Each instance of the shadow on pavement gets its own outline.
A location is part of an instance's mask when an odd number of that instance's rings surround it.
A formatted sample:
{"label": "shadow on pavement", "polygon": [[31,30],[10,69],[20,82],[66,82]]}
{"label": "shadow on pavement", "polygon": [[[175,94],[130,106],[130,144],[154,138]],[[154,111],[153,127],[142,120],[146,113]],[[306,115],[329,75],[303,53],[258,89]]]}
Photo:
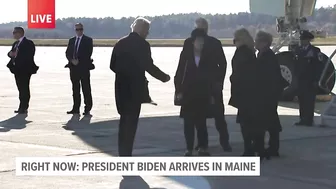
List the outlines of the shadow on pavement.
{"label": "shadow on pavement", "polygon": [[[266,171],[261,174],[267,174],[260,177],[197,177],[164,177],[175,183],[193,189],[223,189],[225,185],[221,185],[226,182],[231,183],[227,186],[236,186],[241,184],[242,187],[257,186],[260,188],[264,188],[262,183],[269,179],[273,180],[268,183],[267,187],[273,187],[271,182],[275,181],[279,183],[284,182],[278,175],[285,175],[294,172],[299,175],[312,164],[319,162],[318,158],[313,160],[314,156],[311,148],[312,144],[302,144],[295,146],[302,138],[308,137],[313,138],[318,136],[318,133],[328,133],[333,128],[305,127],[295,127],[291,125],[298,119],[298,116],[288,115],[279,115],[283,126],[283,131],[281,135],[285,141],[281,141],[281,157],[267,162],[263,166]],[[182,156],[185,149],[185,143],[183,133],[183,121],[177,116],[165,116],[163,117],[142,117],[140,119],[134,146],[134,156]],[[98,153],[105,153],[113,156],[117,156],[118,124],[120,120],[109,120],[97,122],[91,122],[91,117],[85,117],[81,119],[79,116],[73,116],[67,123],[65,128],[77,137],[89,145],[96,148]],[[233,153],[224,153],[220,147],[218,140],[218,133],[215,127],[213,119],[208,121],[208,127],[210,151],[213,156],[240,156],[243,150],[240,128],[236,121],[236,115],[227,115],[226,118],[233,148]],[[153,189],[140,177],[132,178],[124,178],[120,184],[120,189],[143,189]],[[317,164],[308,171],[318,170],[318,164]],[[326,168],[320,168],[322,172]],[[302,184],[308,189],[308,185]],[[309,179],[314,175],[310,174]],[[286,177],[285,180],[291,179]],[[293,181],[285,181],[288,183]]]}
{"label": "shadow on pavement", "polygon": [[143,178],[139,176],[123,176],[123,178],[121,182],[120,181],[119,189],[167,189],[165,188],[151,188]]}
{"label": "shadow on pavement", "polygon": [[18,114],[6,120],[0,122],[0,132],[7,132],[11,130],[17,130],[26,128],[27,124],[31,123],[33,121],[28,121],[26,120],[27,116],[27,114]]}
{"label": "shadow on pavement", "polygon": [[[134,145],[134,156],[149,156],[155,154],[171,154],[183,156],[185,148],[185,142],[183,130],[183,121],[177,116],[165,116],[161,117],[144,117],[140,118]],[[99,153],[106,153],[113,156],[117,156],[118,129],[119,120],[110,120],[95,122],[91,122],[91,117],[84,117],[80,119],[80,116],[75,115],[68,121],[64,127],[65,130],[71,131],[73,135],[77,137],[89,145],[97,149]],[[226,118],[233,147],[239,146],[240,150],[238,152],[234,149],[233,153],[221,153],[218,155],[240,155],[242,152],[242,142],[240,130],[240,126],[236,122],[236,115],[227,115]],[[209,149],[215,153],[222,151],[219,144],[218,134],[213,119],[209,119],[207,125],[209,136]],[[283,133],[292,135],[295,137],[297,133],[291,133],[294,122],[298,121],[298,117],[290,115],[280,115],[281,122],[283,126]],[[296,130],[309,131],[311,135],[315,133],[309,128],[302,127],[294,129]]]}
{"label": "shadow on pavement", "polygon": [[[323,113],[323,110],[324,112],[326,105],[330,102],[316,102],[315,105],[315,113],[319,114]],[[295,109],[299,109],[299,103],[297,102],[279,102],[279,106],[282,107],[290,108]]]}

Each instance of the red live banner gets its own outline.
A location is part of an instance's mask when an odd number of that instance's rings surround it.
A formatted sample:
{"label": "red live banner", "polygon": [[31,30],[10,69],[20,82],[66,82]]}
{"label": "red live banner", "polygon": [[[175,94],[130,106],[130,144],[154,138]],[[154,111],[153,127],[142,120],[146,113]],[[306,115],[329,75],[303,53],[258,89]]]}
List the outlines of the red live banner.
{"label": "red live banner", "polygon": [[28,0],[28,28],[31,29],[53,29],[56,27],[55,8],[55,0]]}

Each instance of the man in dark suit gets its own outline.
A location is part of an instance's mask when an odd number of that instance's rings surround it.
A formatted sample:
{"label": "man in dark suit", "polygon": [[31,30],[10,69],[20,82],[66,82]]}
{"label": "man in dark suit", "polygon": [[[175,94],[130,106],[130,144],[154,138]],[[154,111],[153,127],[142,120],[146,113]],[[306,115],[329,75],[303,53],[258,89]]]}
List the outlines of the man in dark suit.
{"label": "man in dark suit", "polygon": [[92,100],[90,80],[90,70],[93,70],[95,68],[91,57],[93,50],[93,39],[83,34],[84,29],[82,23],[77,23],[75,26],[76,36],[70,39],[66,51],[66,57],[69,63],[65,67],[70,69],[70,78],[72,83],[73,99],[73,106],[72,110],[68,111],[67,114],[79,114],[80,110],[81,100],[80,87],[82,84],[82,89],[83,93],[85,106],[83,115],[89,115],[92,108]]}
{"label": "man in dark suit", "polygon": [[151,99],[149,95],[148,86],[148,82],[145,76],[146,71],[155,78],[164,82],[169,82],[170,77],[153,64],[153,60],[151,56],[150,44],[145,40],[148,34],[150,26],[149,21],[143,18],[137,18],[131,26],[132,31],[128,36],[124,37],[117,42],[113,49],[110,65],[110,69],[116,74],[115,79],[115,96],[118,113],[120,114],[119,130],[118,137],[118,144],[119,156],[132,156],[133,145],[138,123],[141,106],[142,103],[152,103]]}
{"label": "man in dark suit", "polygon": [[24,36],[25,33],[23,27],[15,27],[13,32],[13,36],[16,41],[13,43],[11,51],[7,55],[11,58],[7,66],[14,75],[17,87],[19,92],[19,96],[20,104],[18,110],[15,110],[15,113],[24,114],[28,112],[29,103],[30,99],[30,81],[31,75],[36,73],[39,68],[34,62],[35,48],[35,44]]}
{"label": "man in dark suit", "polygon": [[[212,54],[208,56],[217,57],[212,60],[217,61],[218,67],[217,77],[218,79],[217,83],[213,85],[215,105],[213,112],[214,113],[215,121],[216,128],[219,133],[220,137],[220,143],[224,151],[231,152],[232,148],[229,143],[229,135],[225,118],[225,110],[223,100],[223,90],[224,80],[226,72],[227,64],[226,58],[223,50],[221,42],[217,39],[211,36],[207,35],[205,39],[205,43],[208,49],[211,49],[211,51],[206,51]],[[197,28],[204,29],[207,34],[208,32],[208,23],[206,19],[202,18],[198,18],[195,22]],[[192,43],[191,37],[185,41],[183,49],[184,49]]]}

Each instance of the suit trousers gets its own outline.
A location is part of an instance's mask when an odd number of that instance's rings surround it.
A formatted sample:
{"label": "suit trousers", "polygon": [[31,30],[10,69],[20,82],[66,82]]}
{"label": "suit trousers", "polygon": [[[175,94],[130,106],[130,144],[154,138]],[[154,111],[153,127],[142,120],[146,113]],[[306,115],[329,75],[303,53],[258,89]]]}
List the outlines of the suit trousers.
{"label": "suit trousers", "polygon": [[90,72],[89,70],[85,71],[77,70],[70,70],[70,78],[72,83],[73,101],[73,110],[78,111],[79,111],[81,103],[81,98],[80,89],[82,86],[82,90],[84,98],[85,108],[84,108],[86,113],[87,112],[91,111],[93,103],[92,98],[91,90],[90,77]]}
{"label": "suit trousers", "polygon": [[256,129],[256,125],[251,124],[247,123],[241,123],[241,130],[244,142],[244,155],[247,156],[254,156],[256,152],[259,156],[265,156],[265,150],[264,143],[265,131],[258,129]]}
{"label": "suit trousers", "polygon": [[280,132],[275,130],[268,130],[269,134],[269,139],[268,146],[269,144],[268,151],[268,152],[273,153],[278,153],[280,145]]}
{"label": "suit trousers", "polygon": [[214,97],[215,101],[215,108],[214,112],[215,124],[217,130],[219,134],[220,139],[220,143],[222,147],[223,147],[229,144],[229,135],[227,125],[227,121],[226,123],[224,112],[225,114],[225,109],[223,99],[223,95],[222,90],[219,94]]}
{"label": "suit trousers", "polygon": [[240,124],[241,128],[241,131],[244,143],[244,155],[251,156],[253,156],[255,152],[253,148],[253,142],[252,144],[253,139],[253,135],[251,130],[250,125],[242,123]]}
{"label": "suit trousers", "polygon": [[19,97],[20,103],[18,111],[19,110],[28,110],[29,106],[30,96],[30,82],[31,74],[14,74],[16,83],[19,93]]}
{"label": "suit trousers", "polygon": [[[215,103],[213,111],[213,113],[215,121],[216,130],[217,130],[219,134],[219,138],[220,144],[222,147],[229,145],[229,134],[227,126],[227,123],[225,119],[225,109],[223,99],[223,93],[221,92],[217,94],[219,95],[214,96]],[[199,143],[197,146],[198,149],[199,145]],[[207,130],[207,126],[205,129]],[[207,134],[207,131],[206,132]]]}
{"label": "suit trousers", "polygon": [[314,120],[314,110],[315,106],[316,94],[313,88],[312,89],[300,90],[298,96],[299,103],[300,121],[304,123],[312,124]]}
{"label": "suit trousers", "polygon": [[137,129],[138,125],[139,117],[141,109],[141,103],[136,103],[138,104],[132,104],[132,106],[126,107],[127,111],[125,110],[120,116],[119,126],[118,137],[118,148],[119,156],[132,156],[133,147]]}
{"label": "suit trousers", "polygon": [[204,117],[187,117],[185,118],[184,119],[184,134],[186,142],[187,150],[192,151],[194,147],[195,129],[196,127],[198,143],[198,147],[201,148],[207,149],[208,147],[208,134],[206,124],[206,118]]}

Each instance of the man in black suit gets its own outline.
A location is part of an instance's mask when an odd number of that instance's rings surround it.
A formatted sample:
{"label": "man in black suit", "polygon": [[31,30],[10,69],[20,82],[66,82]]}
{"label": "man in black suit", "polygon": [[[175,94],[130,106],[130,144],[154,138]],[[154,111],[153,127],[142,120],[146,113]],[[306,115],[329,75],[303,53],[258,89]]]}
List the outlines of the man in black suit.
{"label": "man in black suit", "polygon": [[[225,119],[225,109],[223,101],[223,92],[224,80],[226,73],[227,63],[226,59],[221,42],[214,37],[207,35],[205,39],[205,43],[208,49],[213,49],[210,51],[206,51],[211,53],[210,57],[217,57],[213,59],[216,60],[218,65],[218,70],[217,74],[218,78],[218,82],[213,86],[214,92],[214,97],[215,103],[213,111],[215,122],[216,128],[219,133],[220,143],[222,147],[225,152],[231,152],[232,148],[229,142],[229,135],[227,127],[227,123]],[[205,32],[208,33],[208,23],[206,19],[202,18],[198,18],[195,22],[197,28],[204,29]],[[183,49],[184,49],[192,43],[191,37],[185,41]],[[204,48],[204,53],[206,50]]]}
{"label": "man in black suit", "polygon": [[119,130],[118,137],[118,144],[119,156],[132,156],[133,145],[136,132],[142,103],[152,103],[151,99],[149,95],[148,86],[148,82],[145,76],[146,71],[155,78],[164,82],[169,82],[170,77],[153,64],[153,60],[151,56],[150,44],[145,39],[147,36],[149,31],[150,25],[149,21],[143,18],[137,18],[131,26],[132,31],[128,36],[124,37],[118,41],[113,49],[110,65],[110,69],[116,74],[115,79],[115,96],[118,113],[120,114]]}
{"label": "man in black suit", "polygon": [[7,55],[11,58],[7,66],[14,75],[17,87],[19,92],[19,96],[20,104],[18,110],[15,110],[15,113],[24,114],[28,112],[29,103],[30,99],[30,81],[31,75],[36,73],[39,68],[34,62],[35,48],[35,44],[24,36],[25,32],[22,27],[15,27],[13,32],[13,36],[16,41],[13,43],[11,51]]}
{"label": "man in black suit", "polygon": [[90,70],[94,69],[93,59],[92,61],[91,57],[93,50],[93,39],[83,34],[84,29],[82,23],[77,23],[75,26],[76,36],[70,39],[66,51],[66,58],[68,59],[68,63],[65,67],[70,69],[70,78],[72,83],[73,99],[73,106],[72,110],[68,111],[67,114],[79,114],[80,110],[81,100],[80,88],[81,84],[84,98],[85,107],[83,115],[89,115],[92,108],[92,100],[90,80]]}

